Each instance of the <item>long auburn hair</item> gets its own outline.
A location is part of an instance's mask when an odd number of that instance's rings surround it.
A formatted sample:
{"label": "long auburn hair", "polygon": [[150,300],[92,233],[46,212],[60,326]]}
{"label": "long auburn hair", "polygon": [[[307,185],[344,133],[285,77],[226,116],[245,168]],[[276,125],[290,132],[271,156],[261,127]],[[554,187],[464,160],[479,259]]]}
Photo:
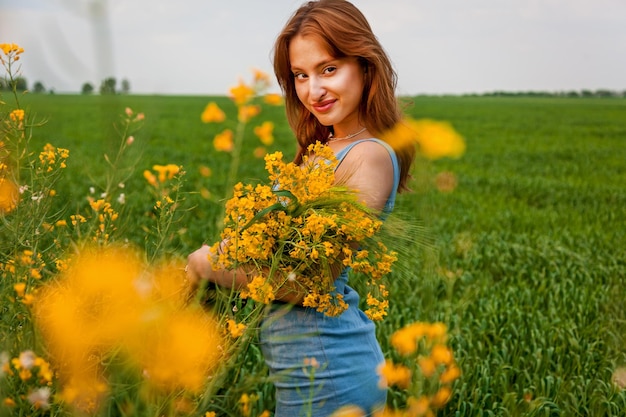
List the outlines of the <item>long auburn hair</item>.
{"label": "long auburn hair", "polygon": [[[385,51],[374,34],[365,16],[351,2],[344,0],[316,0],[305,3],[293,14],[277,38],[274,47],[274,72],[285,97],[287,119],[297,138],[299,144],[295,162],[299,164],[308,146],[317,141],[325,142],[331,132],[331,127],[322,125],[313,114],[306,109],[297,96],[289,55],[289,44],[296,35],[312,35],[321,41],[333,58],[356,57],[364,72],[364,87],[359,109],[359,118],[373,135],[378,136],[391,129],[401,120],[402,116],[395,93],[397,81],[397,75]],[[406,183],[416,150],[414,146],[403,146],[395,151],[401,167],[399,191],[407,190]]]}

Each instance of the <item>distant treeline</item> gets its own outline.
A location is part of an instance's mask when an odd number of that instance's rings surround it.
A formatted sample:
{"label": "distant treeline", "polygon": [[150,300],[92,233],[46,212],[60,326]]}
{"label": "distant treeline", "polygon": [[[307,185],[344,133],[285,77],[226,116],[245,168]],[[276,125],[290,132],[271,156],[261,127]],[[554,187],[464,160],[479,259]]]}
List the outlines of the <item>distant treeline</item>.
{"label": "distant treeline", "polygon": [[[102,81],[99,88],[99,93],[103,95],[110,94],[130,94],[130,85],[129,81],[125,79],[121,81],[119,89],[117,86],[117,81],[114,77],[110,77],[103,80]],[[0,91],[24,91],[29,89],[27,80],[23,77],[18,77],[10,81],[0,78]],[[36,81],[33,85],[31,91],[38,94],[45,93],[53,94],[55,93],[54,89],[47,89],[41,81]],[[87,95],[93,94],[96,91],[94,85],[86,81],[81,87],[80,94]]]}
{"label": "distant treeline", "polygon": [[554,92],[546,91],[497,91],[481,93],[461,94],[464,96],[491,96],[498,97],[496,96],[513,97],[566,97],[575,98],[579,97],[584,98],[589,98],[593,97],[602,98],[626,98],[626,90],[618,91],[605,89],[591,90],[586,90],[574,91],[576,90]]}
{"label": "distant treeline", "polygon": [[[477,96],[496,97],[500,96],[505,97],[549,97],[590,98],[594,97],[599,98],[626,98],[626,90],[621,91],[605,89],[592,90],[584,89],[583,90],[555,91],[498,91],[479,93],[444,94],[448,96]],[[110,77],[103,80],[100,85],[99,90],[100,94],[130,94],[130,85],[129,81],[125,79],[121,81],[119,88],[117,86],[117,81],[114,77]],[[24,91],[28,89],[28,85],[27,80],[23,77],[19,77],[14,80],[12,84],[6,80],[0,78],[0,91],[12,91],[14,86],[17,91]],[[38,81],[34,83],[31,91],[35,93],[54,93],[54,89],[47,89],[42,82]],[[88,95],[96,92],[96,88],[90,82],[85,82],[77,93]],[[417,94],[420,95],[431,95],[429,94]]]}

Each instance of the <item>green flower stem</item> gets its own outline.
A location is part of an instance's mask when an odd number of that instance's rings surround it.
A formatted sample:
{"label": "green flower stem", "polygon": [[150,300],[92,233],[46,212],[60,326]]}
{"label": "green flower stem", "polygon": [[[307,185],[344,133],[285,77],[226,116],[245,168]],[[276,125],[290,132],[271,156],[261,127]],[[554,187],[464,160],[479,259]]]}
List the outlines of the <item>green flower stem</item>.
{"label": "green flower stem", "polygon": [[247,123],[239,120],[236,130],[234,140],[234,146],[232,156],[232,161],[230,167],[226,185],[227,185],[225,196],[227,198],[229,198],[236,180],[241,160],[241,155],[244,136]]}

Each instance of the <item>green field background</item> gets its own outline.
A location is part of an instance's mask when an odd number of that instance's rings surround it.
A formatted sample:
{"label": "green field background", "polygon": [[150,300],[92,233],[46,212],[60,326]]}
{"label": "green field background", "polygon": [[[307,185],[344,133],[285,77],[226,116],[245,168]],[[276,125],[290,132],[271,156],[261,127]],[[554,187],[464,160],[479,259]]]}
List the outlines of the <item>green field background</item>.
{"label": "green field background", "polygon": [[[456,358],[464,374],[455,384],[452,398],[440,416],[626,416],[626,392],[611,382],[614,371],[626,364],[626,99],[491,97],[404,97],[405,112],[412,117],[449,121],[466,139],[467,152],[460,160],[418,161],[413,172],[412,192],[399,196],[395,216],[426,229],[399,242],[402,256],[392,277],[390,316],[377,329],[385,354],[391,355],[387,339],[394,330],[413,321],[442,321],[448,325]],[[123,190],[126,200],[120,232],[139,245],[150,243],[144,228],[154,199],[147,194],[142,172],[156,164],[177,164],[185,167],[186,200],[175,243],[171,245],[174,255],[182,257],[205,241],[212,242],[218,237],[223,199],[234,179],[226,178],[232,156],[214,151],[211,138],[225,127],[235,128],[235,105],[223,97],[83,96],[26,95],[20,103],[45,124],[35,130],[33,150],[47,143],[70,149],[67,172],[58,187],[62,205],[71,211],[86,205],[91,186],[98,192],[106,167],[103,155],[114,153],[120,140],[113,126],[127,106],[147,117],[131,148]],[[236,181],[255,182],[264,180],[264,162],[251,154],[261,144],[252,133],[253,126],[264,120],[275,121],[275,142],[267,151],[282,150],[288,159],[294,155],[295,143],[281,107],[267,107],[249,124]],[[212,99],[228,112],[230,120],[220,125],[202,124],[199,114]],[[458,183],[451,193],[438,190],[435,179],[439,173],[452,172]],[[201,165],[211,168],[211,177],[200,176]],[[390,402],[401,402],[401,393],[391,393]],[[211,192],[209,199],[198,193],[203,187]]]}

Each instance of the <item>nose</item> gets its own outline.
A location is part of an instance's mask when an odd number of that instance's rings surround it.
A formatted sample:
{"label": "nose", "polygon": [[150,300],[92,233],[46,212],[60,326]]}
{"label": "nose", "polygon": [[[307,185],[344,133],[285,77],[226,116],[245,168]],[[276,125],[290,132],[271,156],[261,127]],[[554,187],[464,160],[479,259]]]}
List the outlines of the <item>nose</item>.
{"label": "nose", "polygon": [[317,102],[321,101],[325,97],[326,93],[326,89],[324,85],[323,80],[319,77],[309,77],[309,96],[312,101]]}

